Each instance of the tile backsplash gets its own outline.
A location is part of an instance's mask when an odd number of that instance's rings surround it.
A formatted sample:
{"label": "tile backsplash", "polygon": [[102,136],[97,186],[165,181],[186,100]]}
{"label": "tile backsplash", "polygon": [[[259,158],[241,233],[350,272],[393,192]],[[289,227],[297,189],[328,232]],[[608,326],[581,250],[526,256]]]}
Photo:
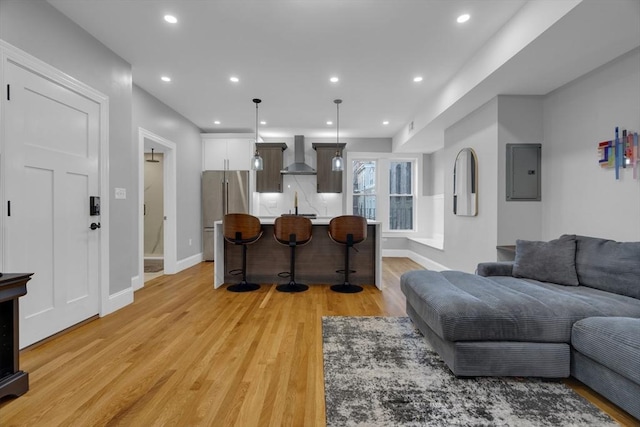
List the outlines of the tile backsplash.
{"label": "tile backsplash", "polygon": [[298,214],[315,214],[319,217],[331,217],[338,216],[343,214],[343,193],[317,193],[317,177],[314,175],[283,175],[283,181],[284,189],[283,193],[254,193],[254,204],[256,216],[279,216],[290,212],[294,213],[294,203],[296,191],[298,200]]}

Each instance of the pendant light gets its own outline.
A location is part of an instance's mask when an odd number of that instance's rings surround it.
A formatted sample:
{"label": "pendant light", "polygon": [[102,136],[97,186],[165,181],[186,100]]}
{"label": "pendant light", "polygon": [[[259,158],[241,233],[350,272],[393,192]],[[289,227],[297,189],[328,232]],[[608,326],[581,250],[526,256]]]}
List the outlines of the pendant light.
{"label": "pendant light", "polygon": [[342,99],[335,99],[334,102],[336,104],[337,114],[337,118],[336,123],[337,121],[336,140],[336,151],[335,155],[332,159],[332,171],[336,172],[344,170],[344,164],[343,159],[340,154],[339,143],[339,106],[342,102]]}
{"label": "pendant light", "polygon": [[261,99],[256,99],[251,100],[256,104],[256,119],[255,134],[256,132],[255,139],[255,153],[251,160],[251,169],[258,171],[263,170],[263,160],[258,150],[258,110],[258,104],[261,103]]}

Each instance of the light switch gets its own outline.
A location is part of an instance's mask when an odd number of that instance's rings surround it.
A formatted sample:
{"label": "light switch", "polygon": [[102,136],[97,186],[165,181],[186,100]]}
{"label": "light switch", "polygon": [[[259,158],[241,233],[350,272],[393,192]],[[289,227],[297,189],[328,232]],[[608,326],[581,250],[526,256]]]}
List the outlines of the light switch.
{"label": "light switch", "polygon": [[126,189],[124,188],[115,188],[115,199],[126,199]]}

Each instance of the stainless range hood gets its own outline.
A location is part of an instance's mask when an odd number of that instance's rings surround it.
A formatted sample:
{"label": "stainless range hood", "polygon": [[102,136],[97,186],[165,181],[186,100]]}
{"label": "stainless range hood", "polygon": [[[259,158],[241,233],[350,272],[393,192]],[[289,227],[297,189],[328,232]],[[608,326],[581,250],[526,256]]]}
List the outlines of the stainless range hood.
{"label": "stainless range hood", "polygon": [[294,154],[295,162],[291,164],[287,167],[285,169],[281,170],[281,174],[296,175],[316,175],[317,173],[315,169],[305,163],[304,144],[304,135],[294,135]]}

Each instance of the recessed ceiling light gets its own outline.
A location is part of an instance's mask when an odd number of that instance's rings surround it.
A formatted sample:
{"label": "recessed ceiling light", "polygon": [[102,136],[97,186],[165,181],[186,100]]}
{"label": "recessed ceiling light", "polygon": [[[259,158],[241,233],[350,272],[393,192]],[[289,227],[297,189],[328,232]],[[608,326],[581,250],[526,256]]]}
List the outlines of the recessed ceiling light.
{"label": "recessed ceiling light", "polygon": [[390,122],[386,120],[381,123],[384,125],[388,125],[389,123]]}
{"label": "recessed ceiling light", "polygon": [[423,78],[422,76],[417,76],[413,78],[413,81],[416,82],[420,82],[424,79]]}
{"label": "recessed ceiling light", "polygon": [[268,123],[265,121],[260,121],[261,126],[262,125],[266,125]]}
{"label": "recessed ceiling light", "polygon": [[164,18],[165,21],[169,23],[173,24],[177,23],[177,19],[175,16],[171,15],[165,15]]}
{"label": "recessed ceiling light", "polygon": [[231,78],[230,76],[230,81],[235,83],[239,82],[239,78],[234,76],[232,76]]}
{"label": "recessed ceiling light", "polygon": [[171,82],[171,78],[167,76],[162,76],[161,79],[164,82]]}
{"label": "recessed ceiling light", "polygon": [[331,77],[330,80],[330,82],[335,83],[337,83],[339,80],[339,78],[334,76],[335,77]]}
{"label": "recessed ceiling light", "polygon": [[327,121],[326,124],[329,125],[333,125],[333,122],[331,121]]}
{"label": "recessed ceiling light", "polygon": [[459,23],[463,23],[467,22],[470,18],[470,15],[468,14],[462,14],[457,18],[457,22]]}
{"label": "recessed ceiling light", "polygon": [[215,120],[214,123],[216,125],[218,125],[222,123],[218,120]]}

